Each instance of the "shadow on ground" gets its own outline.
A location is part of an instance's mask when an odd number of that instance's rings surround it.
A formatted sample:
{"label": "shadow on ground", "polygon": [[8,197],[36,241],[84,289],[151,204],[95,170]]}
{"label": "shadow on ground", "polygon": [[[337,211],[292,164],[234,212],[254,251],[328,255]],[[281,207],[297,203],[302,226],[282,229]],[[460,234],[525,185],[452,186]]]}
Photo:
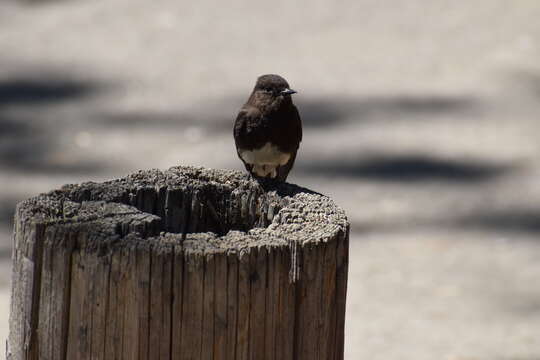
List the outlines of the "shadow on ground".
{"label": "shadow on ground", "polygon": [[[3,199],[0,198],[0,234],[6,234],[6,238],[4,239],[0,235],[0,240],[7,240],[13,231],[13,223],[16,205],[19,200],[13,198]],[[2,241],[0,243],[0,259],[5,259],[10,257],[11,253],[10,246],[5,246],[10,243]]]}
{"label": "shadow on ground", "polygon": [[505,211],[495,211],[472,214],[465,217],[456,219],[454,225],[460,228],[467,228],[487,230],[491,230],[503,233],[513,233],[517,232],[524,233],[540,233],[540,209],[517,209],[513,208]]}
{"label": "shadow on ground", "polygon": [[359,179],[371,179],[379,181],[411,182],[428,181],[445,181],[469,183],[486,181],[501,175],[511,170],[511,167],[502,165],[493,165],[463,161],[454,161],[439,159],[423,155],[391,156],[374,156],[370,158],[352,159],[337,159],[301,165],[298,170],[307,173],[317,175],[344,177]]}
{"label": "shadow on ground", "polygon": [[14,199],[0,199],[0,227],[5,227],[10,228],[13,223],[13,219],[16,205],[18,201]]}
{"label": "shadow on ground", "polygon": [[[332,127],[342,125],[348,122],[360,123],[374,121],[406,121],[433,120],[437,115],[452,114],[456,115],[476,111],[480,108],[479,102],[471,97],[415,96],[402,95],[404,96],[385,97],[348,98],[344,97],[320,98],[296,98],[295,102],[300,112],[304,128]],[[232,127],[238,112],[245,101],[242,97],[234,97],[221,100],[213,100],[200,106],[197,114],[188,112],[154,113],[145,111],[116,114],[102,114],[92,121],[95,125],[113,128],[119,128],[128,127],[132,128],[177,129],[188,126],[193,127],[201,127],[210,132],[215,133],[232,131]]]}
{"label": "shadow on ground", "polygon": [[56,102],[80,98],[88,95],[96,90],[96,85],[91,83],[73,80],[59,79],[45,79],[18,78],[0,81],[0,109],[7,105],[19,105],[30,106]]}
{"label": "shadow on ground", "polygon": [[51,159],[51,155],[57,147],[62,136],[62,119],[52,115],[51,107],[58,104],[78,101],[96,92],[100,88],[92,82],[73,80],[68,78],[64,79],[57,77],[44,79],[30,76],[26,78],[18,78],[0,81],[0,169],[4,170],[11,169],[27,172],[62,173],[82,173],[96,171],[100,165],[81,162],[67,165],[55,164]]}
{"label": "shadow on ground", "polygon": [[513,239],[512,235],[527,235],[536,238],[540,232],[540,208],[534,209],[528,209],[511,207],[507,210],[486,210],[485,208],[479,209],[475,212],[466,214],[457,213],[449,207],[442,218],[436,214],[432,217],[416,219],[407,217],[399,218],[392,221],[372,221],[368,223],[353,221],[351,225],[353,230],[358,233],[378,232],[402,233],[419,229],[432,229],[436,230],[445,229],[453,229],[461,231],[478,231],[487,232],[497,237],[508,237],[508,239]]}
{"label": "shadow on ground", "polygon": [[353,122],[358,123],[376,120],[387,121],[405,120],[409,121],[413,119],[417,120],[432,119],[433,115],[450,114],[461,114],[479,110],[479,104],[477,100],[471,97],[451,96],[426,96],[398,95],[396,96],[388,96],[357,98],[346,98],[340,97],[336,98],[298,99],[296,103],[301,114],[304,127],[321,127],[334,126],[346,122]]}

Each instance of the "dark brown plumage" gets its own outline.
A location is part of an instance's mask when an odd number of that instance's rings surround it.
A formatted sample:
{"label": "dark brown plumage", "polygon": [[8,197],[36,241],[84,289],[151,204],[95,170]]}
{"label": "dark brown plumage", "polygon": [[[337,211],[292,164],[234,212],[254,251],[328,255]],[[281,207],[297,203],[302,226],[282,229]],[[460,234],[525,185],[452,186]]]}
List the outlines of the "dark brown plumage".
{"label": "dark brown plumage", "polygon": [[301,120],[297,109],[290,96],[297,92],[290,89],[287,81],[280,76],[271,74],[260,76],[257,80],[255,87],[249,98],[240,111],[236,119],[233,131],[238,155],[243,162],[248,172],[256,177],[273,178],[281,181],[285,181],[294,163],[299,145],[302,139],[302,129]]}

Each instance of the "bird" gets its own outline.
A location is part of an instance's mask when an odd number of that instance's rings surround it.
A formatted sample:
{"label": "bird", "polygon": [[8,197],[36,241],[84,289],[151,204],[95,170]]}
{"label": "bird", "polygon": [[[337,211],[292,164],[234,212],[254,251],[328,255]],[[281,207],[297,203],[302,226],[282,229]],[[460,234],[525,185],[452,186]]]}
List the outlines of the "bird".
{"label": "bird", "polygon": [[242,106],[235,120],[233,131],[237,153],[249,174],[255,178],[270,178],[284,183],[294,164],[302,137],[302,123],[298,110],[292,100],[292,95],[296,93],[284,78],[275,74],[267,74],[258,77],[254,88],[246,103]]}

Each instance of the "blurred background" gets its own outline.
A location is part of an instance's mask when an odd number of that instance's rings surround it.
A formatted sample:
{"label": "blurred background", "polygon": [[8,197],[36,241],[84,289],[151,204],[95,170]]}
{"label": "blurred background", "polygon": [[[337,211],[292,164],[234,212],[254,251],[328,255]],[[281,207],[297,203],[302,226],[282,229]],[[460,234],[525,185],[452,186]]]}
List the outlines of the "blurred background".
{"label": "blurred background", "polygon": [[166,168],[180,164],[243,170],[234,148],[231,128],[237,112],[251,91],[257,75],[279,73],[299,92],[294,98],[304,121],[304,139],[289,181],[328,195],[346,210],[352,225],[346,339],[346,359],[540,360],[540,3],[536,0],[478,0],[466,2],[435,0],[274,1],[262,2],[231,0],[218,4],[211,1],[66,1],[0,2],[0,338],[7,336],[12,218],[16,202],[67,183],[112,179],[140,169]]}

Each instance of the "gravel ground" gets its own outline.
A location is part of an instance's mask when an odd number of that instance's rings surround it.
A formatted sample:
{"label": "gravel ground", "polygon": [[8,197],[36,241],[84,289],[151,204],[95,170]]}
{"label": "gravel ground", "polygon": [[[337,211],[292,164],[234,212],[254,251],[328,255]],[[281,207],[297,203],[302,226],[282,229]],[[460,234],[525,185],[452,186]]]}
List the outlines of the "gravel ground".
{"label": "gravel ground", "polygon": [[[231,0],[222,8],[209,1],[179,3],[165,0],[158,5],[141,0],[93,1],[0,2],[0,310],[0,324],[7,325],[11,217],[17,201],[66,183],[114,178],[142,168],[166,168],[180,164],[242,169],[233,147],[231,128],[235,116],[258,75],[271,72],[282,74],[300,94],[294,95],[304,121],[304,141],[289,180],[328,195],[346,209],[352,224],[351,259],[347,314],[346,359],[534,360],[540,358],[540,236],[540,122],[540,4],[534,0],[477,0],[469,3],[417,0],[385,2],[366,0],[335,3],[323,1],[277,1],[258,4],[242,0]],[[8,327],[0,325],[0,337],[6,337]]]}

